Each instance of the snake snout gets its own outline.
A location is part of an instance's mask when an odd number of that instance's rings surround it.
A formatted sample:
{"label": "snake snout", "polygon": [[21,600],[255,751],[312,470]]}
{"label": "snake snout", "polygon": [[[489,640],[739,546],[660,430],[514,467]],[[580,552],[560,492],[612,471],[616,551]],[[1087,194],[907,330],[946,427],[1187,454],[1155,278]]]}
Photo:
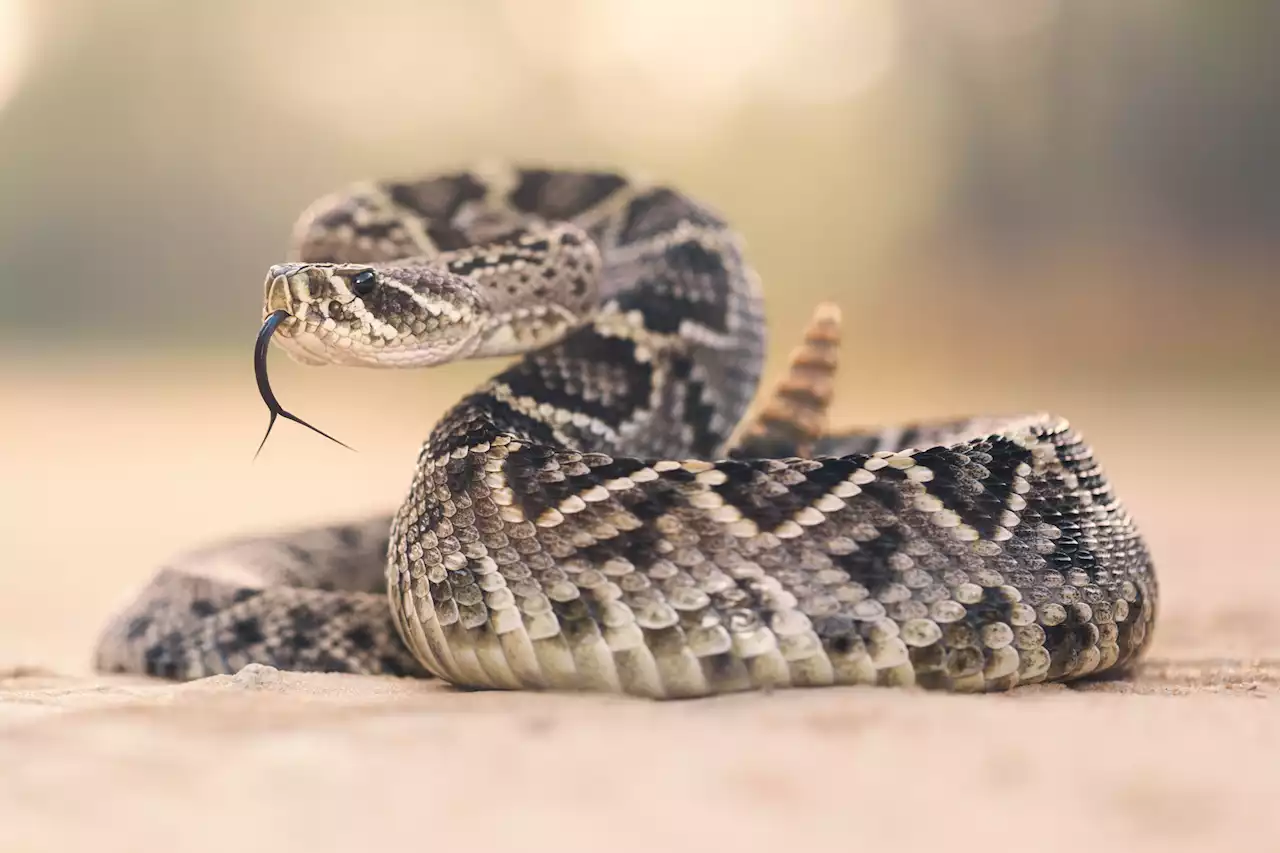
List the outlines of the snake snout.
{"label": "snake snout", "polygon": [[264,310],[264,314],[270,314],[281,309],[293,315],[293,305],[289,291],[287,279],[281,274],[268,279]]}
{"label": "snake snout", "polygon": [[264,315],[277,310],[284,310],[293,315],[297,314],[296,306],[300,302],[305,303],[310,295],[310,288],[305,264],[274,264],[268,271],[265,288]]}

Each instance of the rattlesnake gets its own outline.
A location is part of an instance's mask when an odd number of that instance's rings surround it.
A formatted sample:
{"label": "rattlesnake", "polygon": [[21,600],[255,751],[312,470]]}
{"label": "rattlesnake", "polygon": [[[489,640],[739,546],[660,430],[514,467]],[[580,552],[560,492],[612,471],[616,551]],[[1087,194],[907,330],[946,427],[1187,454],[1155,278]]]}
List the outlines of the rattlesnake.
{"label": "rattlesnake", "polygon": [[[674,189],[613,174],[528,168],[360,184],[314,203],[296,226],[294,262],[272,267],[265,282],[263,353],[269,335],[301,362],[375,366],[426,366],[469,357],[524,356],[447,412],[420,451],[407,496],[394,517],[220,544],[173,559],[108,625],[96,649],[99,668],[189,679],[265,663],[286,669],[440,677],[461,687],[597,690],[666,698],[792,686],[874,684],[985,691],[1121,670],[1143,651],[1154,621],[1157,588],[1146,545],[1080,436],[1060,418],[1045,415],[957,420],[841,433],[825,432],[839,318],[831,308],[820,309],[775,393],[750,425],[739,428],[761,377],[765,333],[759,285],[736,235],[715,212]],[[312,456],[304,464],[334,466],[338,461]],[[262,376],[263,398],[279,409]]]}

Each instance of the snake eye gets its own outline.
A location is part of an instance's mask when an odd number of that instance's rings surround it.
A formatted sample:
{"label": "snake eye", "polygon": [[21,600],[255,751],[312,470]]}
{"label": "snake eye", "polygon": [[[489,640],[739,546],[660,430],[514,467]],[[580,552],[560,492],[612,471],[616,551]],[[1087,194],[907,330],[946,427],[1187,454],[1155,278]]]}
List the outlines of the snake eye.
{"label": "snake eye", "polygon": [[357,296],[364,297],[372,293],[375,288],[376,280],[376,273],[372,270],[363,270],[351,279],[351,286],[353,291]]}

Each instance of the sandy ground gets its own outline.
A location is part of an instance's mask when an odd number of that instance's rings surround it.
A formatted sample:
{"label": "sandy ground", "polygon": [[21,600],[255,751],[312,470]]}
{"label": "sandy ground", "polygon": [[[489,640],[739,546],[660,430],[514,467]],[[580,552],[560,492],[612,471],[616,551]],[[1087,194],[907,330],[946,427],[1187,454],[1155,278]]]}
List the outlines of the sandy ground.
{"label": "sandy ground", "polygon": [[41,367],[13,357],[0,368],[3,555],[0,561],[0,850],[641,850],[1018,849],[1022,851],[1280,849],[1280,555],[1264,543],[1276,527],[1280,454],[1258,452],[1250,436],[1275,434],[1278,410],[1264,395],[1064,390],[1046,401],[1011,389],[889,389],[840,414],[867,420],[970,409],[1054,408],[1083,427],[1152,542],[1163,581],[1160,620],[1150,662],[1131,679],[1076,687],[1037,687],[1002,696],[964,697],[878,689],[834,689],[662,704],[605,697],[463,693],[429,682],[285,674],[262,668],[186,685],[92,675],[86,663],[95,633],[114,605],[171,553],[220,536],[370,512],[397,501],[423,429],[461,386],[380,374],[279,371],[276,384],[286,404],[361,449],[354,456],[286,424],[255,465],[249,460],[265,420],[241,361],[163,365],[125,360],[92,369]]}

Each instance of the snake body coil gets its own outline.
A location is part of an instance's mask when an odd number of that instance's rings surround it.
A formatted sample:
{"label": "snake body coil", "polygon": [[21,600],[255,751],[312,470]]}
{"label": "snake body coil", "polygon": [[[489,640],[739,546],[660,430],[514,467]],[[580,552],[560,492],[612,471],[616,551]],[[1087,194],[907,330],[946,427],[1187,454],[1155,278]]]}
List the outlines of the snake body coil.
{"label": "snake body coil", "polygon": [[601,690],[656,697],[685,697],[769,687],[872,683],[986,691],[1117,670],[1141,654],[1154,621],[1156,584],[1146,546],[1081,438],[1060,418],[1036,415],[821,434],[834,360],[833,317],[817,323],[772,404],[732,442],[760,378],[765,333],[759,290],[736,236],[715,213],[676,191],[611,175],[529,169],[360,185],[316,203],[298,223],[295,262],[273,267],[266,280],[264,315],[280,312],[275,340],[302,362],[378,366],[431,365],[475,356],[525,355],[448,411],[419,454],[406,499],[394,517],[218,545],[171,561],[107,628],[98,647],[98,667],[184,679],[234,671],[253,661],[288,669],[428,675],[471,687]]}

